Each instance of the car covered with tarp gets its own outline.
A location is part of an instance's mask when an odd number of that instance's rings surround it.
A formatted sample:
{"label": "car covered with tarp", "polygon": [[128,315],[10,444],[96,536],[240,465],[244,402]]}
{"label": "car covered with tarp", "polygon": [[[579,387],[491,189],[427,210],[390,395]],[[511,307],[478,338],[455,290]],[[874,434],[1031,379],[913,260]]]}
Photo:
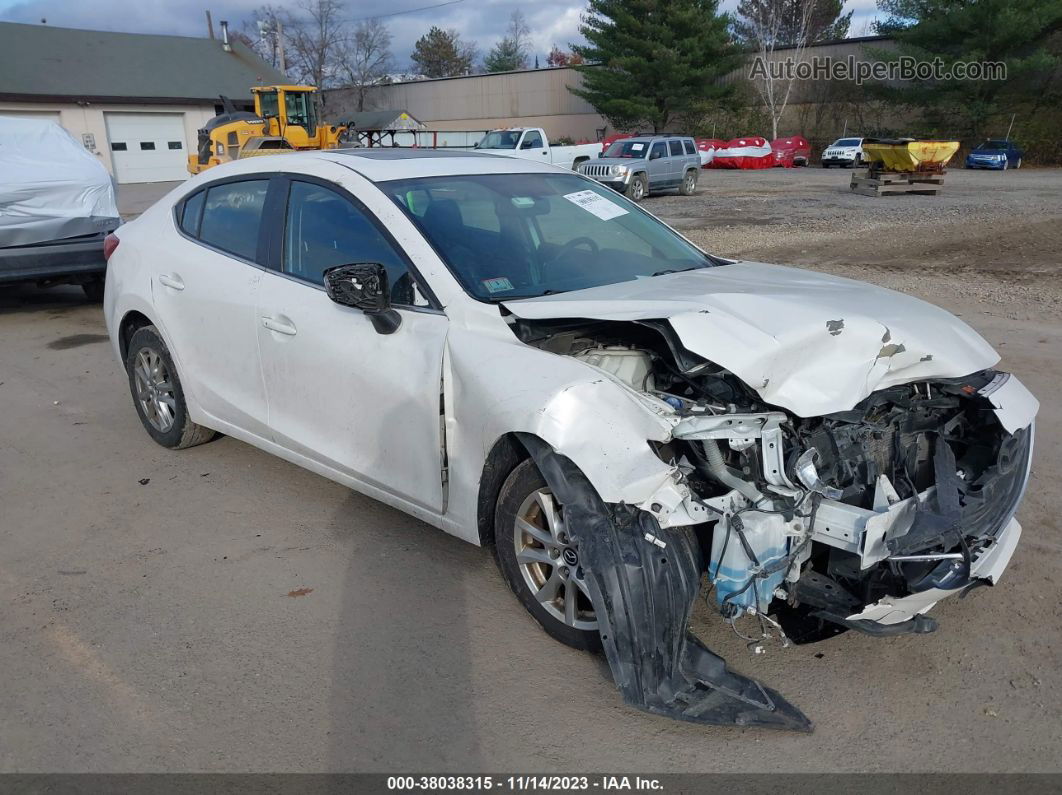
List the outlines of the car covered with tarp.
{"label": "car covered with tarp", "polygon": [[114,182],[103,165],[62,127],[52,121],[0,117],[0,282],[34,282],[44,285],[63,283],[80,283],[91,298],[101,297],[106,264],[104,254],[105,239],[120,223]]}

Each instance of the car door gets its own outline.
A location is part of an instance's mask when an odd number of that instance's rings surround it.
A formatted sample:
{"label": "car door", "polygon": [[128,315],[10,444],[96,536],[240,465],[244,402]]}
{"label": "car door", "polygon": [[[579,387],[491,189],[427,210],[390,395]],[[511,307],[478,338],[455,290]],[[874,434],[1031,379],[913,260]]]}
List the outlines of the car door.
{"label": "car door", "polygon": [[154,267],[152,296],[161,327],[178,362],[183,386],[193,395],[195,404],[213,419],[262,437],[266,434],[266,404],[258,357],[256,304],[264,257],[262,218],[271,177],[259,175],[219,181],[189,195],[177,205],[175,218],[180,234]]}
{"label": "car door", "polygon": [[681,139],[669,139],[668,143],[669,151],[669,157],[667,158],[669,165],[669,173],[670,183],[673,187],[679,185],[683,177],[685,164],[685,155]]}
{"label": "car door", "polygon": [[521,155],[530,159],[534,159],[549,163],[549,151],[545,144],[542,136],[540,132],[536,130],[527,130],[524,135],[520,145]]}
{"label": "car door", "polygon": [[[341,473],[436,512],[443,510],[441,386],[443,350],[448,323],[397,243],[363,204],[333,183],[307,176],[285,176],[281,199],[271,206],[273,233],[270,248],[270,269],[264,274],[258,296],[257,327],[270,427],[275,443]],[[363,311],[331,301],[324,289],[322,271],[339,264],[379,262],[387,268],[392,300],[402,322],[392,334],[379,334]]]}
{"label": "car door", "polygon": [[647,169],[651,189],[657,189],[667,187],[671,180],[669,172],[667,143],[663,141],[656,141],[651,144]]}

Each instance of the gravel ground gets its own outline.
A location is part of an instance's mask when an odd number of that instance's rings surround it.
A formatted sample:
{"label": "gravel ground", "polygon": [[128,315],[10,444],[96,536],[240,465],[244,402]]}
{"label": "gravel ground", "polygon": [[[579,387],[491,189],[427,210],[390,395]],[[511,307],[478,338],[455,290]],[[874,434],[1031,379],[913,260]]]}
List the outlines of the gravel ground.
{"label": "gravel ground", "polygon": [[734,668],[774,686],[815,720],[814,735],[685,725],[624,708],[601,658],[568,650],[544,637],[508,592],[488,554],[352,492],[229,438],[176,454],[153,445],[137,422],[121,371],[110,355],[99,310],[73,289],[5,289],[0,295],[0,667],[0,771],[523,771],[527,772],[1058,771],[1062,768],[1062,621],[1058,597],[1062,528],[1054,498],[1062,472],[1062,326],[1057,279],[1062,172],[953,173],[942,197],[865,198],[847,194],[848,172],[706,173],[697,198],[653,197],[645,205],[721,254],[814,266],[914,293],[958,313],[988,338],[1042,402],[1032,481],[1019,517],[1026,529],[1011,566],[999,586],[943,603],[934,611],[942,626],[934,635],[880,639],[849,633],[824,643],[754,656],[701,605],[694,614],[695,628]]}

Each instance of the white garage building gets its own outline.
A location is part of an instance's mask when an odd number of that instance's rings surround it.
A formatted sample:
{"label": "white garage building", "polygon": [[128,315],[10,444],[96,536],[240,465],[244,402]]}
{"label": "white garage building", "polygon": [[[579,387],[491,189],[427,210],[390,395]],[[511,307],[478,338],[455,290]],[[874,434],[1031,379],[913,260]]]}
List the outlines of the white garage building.
{"label": "white garage building", "polygon": [[49,119],[59,123],[94,152],[121,184],[186,179],[187,154],[195,151],[198,129],[220,110],[219,94],[227,96],[239,107],[251,108],[251,86],[288,83],[287,79],[234,39],[228,52],[219,39],[102,32],[0,22],[0,115]]}

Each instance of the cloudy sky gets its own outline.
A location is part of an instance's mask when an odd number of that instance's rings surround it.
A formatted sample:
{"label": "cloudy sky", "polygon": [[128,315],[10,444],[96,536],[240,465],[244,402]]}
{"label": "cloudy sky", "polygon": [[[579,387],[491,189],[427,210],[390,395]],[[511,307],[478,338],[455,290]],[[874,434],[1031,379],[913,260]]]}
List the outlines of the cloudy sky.
{"label": "cloudy sky", "polygon": [[[413,44],[431,25],[457,29],[463,37],[476,43],[481,54],[486,52],[503,33],[512,10],[521,9],[528,19],[534,44],[542,62],[553,44],[566,48],[570,42],[579,40],[578,24],[586,3],[575,0],[458,0],[446,6],[407,13],[396,13],[424,7],[443,0],[346,0],[347,16],[352,20],[375,16],[384,17],[393,35],[393,49],[399,70],[407,69]],[[0,0],[0,20],[39,24],[43,18],[53,26],[126,32],[200,36],[206,34],[205,9],[209,8],[216,23],[225,18],[237,29],[264,0],[51,0]],[[870,35],[869,24],[875,13],[874,0],[848,0],[846,8],[855,10],[850,35]],[[274,5],[292,8],[297,7],[297,0],[273,0]],[[738,0],[723,0],[723,9],[732,10]]]}

